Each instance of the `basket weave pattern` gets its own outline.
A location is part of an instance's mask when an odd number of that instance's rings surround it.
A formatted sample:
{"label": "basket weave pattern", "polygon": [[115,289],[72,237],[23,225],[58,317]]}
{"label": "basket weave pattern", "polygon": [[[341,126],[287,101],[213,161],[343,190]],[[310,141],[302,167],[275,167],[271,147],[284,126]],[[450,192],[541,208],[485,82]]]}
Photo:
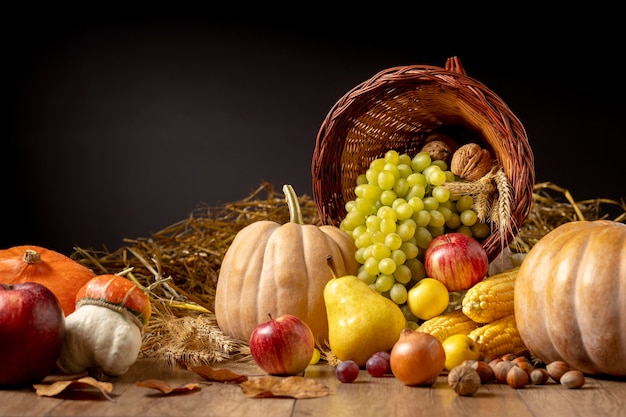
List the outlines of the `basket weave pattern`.
{"label": "basket weave pattern", "polygon": [[492,232],[482,243],[491,261],[501,252],[503,243],[510,244],[530,210],[535,179],[533,155],[523,125],[500,98],[480,82],[466,75],[459,58],[448,58],[445,68],[422,65],[395,67],[384,70],[347,92],[331,109],[319,130],[312,159],[313,194],[322,223],[338,226],[346,214],[345,203],[355,198],[354,189],[358,175],[365,173],[371,161],[382,156],[390,149],[413,156],[423,147],[425,137],[432,132],[446,133],[461,145],[473,141],[488,149],[501,166],[512,187],[513,201],[510,223],[506,232],[506,242],[502,242],[497,225],[492,224]]}

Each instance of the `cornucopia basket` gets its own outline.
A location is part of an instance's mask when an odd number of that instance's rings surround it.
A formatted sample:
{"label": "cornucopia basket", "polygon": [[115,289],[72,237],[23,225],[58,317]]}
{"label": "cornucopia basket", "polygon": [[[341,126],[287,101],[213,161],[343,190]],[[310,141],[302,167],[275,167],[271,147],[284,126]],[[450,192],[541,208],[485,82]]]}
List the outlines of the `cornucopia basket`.
{"label": "cornucopia basket", "polygon": [[371,161],[382,156],[391,149],[414,156],[421,148],[427,135],[438,132],[453,138],[460,145],[470,142],[476,142],[489,151],[501,167],[510,184],[511,202],[508,224],[491,223],[491,233],[481,241],[490,260],[494,260],[506,245],[511,243],[530,211],[535,180],[534,159],[523,125],[503,101],[483,84],[466,75],[457,56],[447,59],[445,68],[423,65],[417,65],[388,68],[350,90],[336,102],[323,122],[317,136],[312,162],[313,195],[322,223],[339,226],[346,213],[345,203],[355,198],[354,189],[358,175],[365,173]]}

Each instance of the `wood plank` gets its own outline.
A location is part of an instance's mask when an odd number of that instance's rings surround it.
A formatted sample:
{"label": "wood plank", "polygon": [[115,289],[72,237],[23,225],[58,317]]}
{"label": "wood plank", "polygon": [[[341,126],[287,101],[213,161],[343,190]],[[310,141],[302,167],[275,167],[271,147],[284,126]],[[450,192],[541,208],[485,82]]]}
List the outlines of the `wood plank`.
{"label": "wood plank", "polygon": [[[583,416],[598,415],[626,417],[626,380],[587,377],[586,386],[577,390],[569,390],[553,382],[543,386],[528,386],[517,390],[496,382],[483,385],[474,396],[461,397],[448,387],[446,378],[443,374],[432,387],[411,387],[403,384],[391,375],[381,378],[374,378],[362,370],[357,380],[350,384],[341,383],[334,377],[334,368],[326,364],[310,365],[303,375],[329,387],[332,393],[326,397],[307,399],[275,398],[263,399],[246,397],[238,385],[206,381],[194,372],[181,369],[170,369],[163,364],[149,359],[140,359],[126,374],[113,380],[113,401],[106,400],[97,390],[71,390],[54,397],[38,397],[32,388],[13,390],[0,390],[0,416],[139,416],[143,415],[180,417],[195,416],[245,416],[270,415],[280,417],[293,417],[317,415],[331,415],[335,417],[363,417],[389,415],[404,417],[423,415],[474,417],[499,417],[503,415],[515,417],[531,417],[540,415],[559,416]],[[162,379],[174,387],[193,382],[202,384],[201,391],[165,396],[158,391],[137,386],[136,382],[151,378]],[[253,363],[228,362],[214,365],[254,378],[267,375]]]}

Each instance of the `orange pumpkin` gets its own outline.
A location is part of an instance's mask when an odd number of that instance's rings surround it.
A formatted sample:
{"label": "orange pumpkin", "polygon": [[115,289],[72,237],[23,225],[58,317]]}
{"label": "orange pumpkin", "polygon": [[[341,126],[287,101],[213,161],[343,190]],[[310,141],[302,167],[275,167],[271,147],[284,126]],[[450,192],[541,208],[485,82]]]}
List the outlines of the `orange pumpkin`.
{"label": "orange pumpkin", "polygon": [[518,272],[514,293],[514,307],[516,322],[522,339],[530,352],[546,363],[561,360],[586,373],[626,376],[626,224],[605,220],[579,221],[566,223],[551,231],[537,242],[525,257]]}
{"label": "orange pumpkin", "polygon": [[75,298],[78,290],[96,275],[93,271],[74,260],[58,252],[38,246],[25,245],[12,247],[0,251],[0,283],[7,284],[13,284],[27,282],[36,282],[45,286],[53,292],[59,301],[66,317],[75,310]]}
{"label": "orange pumpkin", "polygon": [[215,312],[217,323],[224,333],[237,339],[248,341],[253,329],[260,323],[268,320],[268,314],[275,318],[285,314],[295,315],[307,323],[320,343],[328,339],[328,323],[323,295],[325,285],[333,277],[327,262],[327,255],[332,256],[338,276],[358,273],[358,264],[355,258],[356,247],[353,238],[338,227],[304,224],[295,193],[290,185],[283,188],[292,219],[283,225],[269,220],[256,221],[239,231],[225,254],[219,273],[215,298]]}

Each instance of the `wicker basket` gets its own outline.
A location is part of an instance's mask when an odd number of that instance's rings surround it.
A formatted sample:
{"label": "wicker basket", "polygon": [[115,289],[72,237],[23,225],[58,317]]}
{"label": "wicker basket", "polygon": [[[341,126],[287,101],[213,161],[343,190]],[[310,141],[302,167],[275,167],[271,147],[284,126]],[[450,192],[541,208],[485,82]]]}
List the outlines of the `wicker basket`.
{"label": "wicker basket", "polygon": [[423,146],[425,136],[434,132],[446,133],[457,141],[459,145],[473,140],[489,150],[499,163],[511,185],[513,196],[510,221],[505,233],[505,243],[497,226],[492,224],[490,235],[481,242],[492,262],[506,245],[510,244],[530,210],[535,179],[533,155],[524,128],[518,119],[501,99],[481,83],[466,75],[459,59],[454,57],[448,59],[444,68],[422,65],[395,67],[384,70],[347,92],[329,112],[318,133],[312,161],[313,195],[322,223],[338,226],[346,214],[345,203],[355,198],[354,190],[357,176],[365,172],[371,161],[384,155],[386,151],[392,149],[413,155]]}

